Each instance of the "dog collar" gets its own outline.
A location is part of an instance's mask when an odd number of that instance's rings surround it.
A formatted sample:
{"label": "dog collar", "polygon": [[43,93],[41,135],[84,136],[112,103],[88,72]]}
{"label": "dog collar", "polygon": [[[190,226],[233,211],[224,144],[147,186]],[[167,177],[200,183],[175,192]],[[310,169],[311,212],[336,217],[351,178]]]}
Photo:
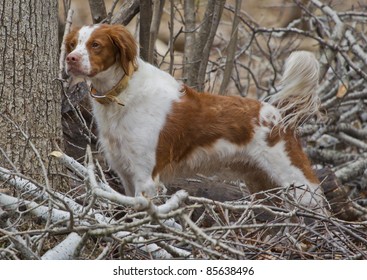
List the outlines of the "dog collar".
{"label": "dog collar", "polygon": [[99,93],[91,84],[90,95],[91,97],[99,103],[104,105],[109,104],[114,102],[121,106],[125,105],[118,99],[118,95],[126,88],[130,79],[131,75],[136,69],[132,63],[129,64],[129,69],[128,73],[125,73],[119,82],[110,90],[103,94]]}

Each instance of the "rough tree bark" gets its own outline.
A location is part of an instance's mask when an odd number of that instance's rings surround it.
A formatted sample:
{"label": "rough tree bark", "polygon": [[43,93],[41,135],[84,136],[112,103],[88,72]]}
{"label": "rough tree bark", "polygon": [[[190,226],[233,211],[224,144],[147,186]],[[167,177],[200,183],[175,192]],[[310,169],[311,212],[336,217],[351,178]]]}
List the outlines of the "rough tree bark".
{"label": "rough tree bark", "polygon": [[0,6],[0,135],[0,166],[7,167],[15,171],[20,172],[34,179],[44,183],[48,183],[48,175],[56,173],[56,166],[48,161],[48,154],[55,148],[55,144],[60,145],[62,137],[61,120],[61,98],[60,89],[56,80],[58,73],[58,1],[41,0],[37,1],[29,0],[4,0]]}

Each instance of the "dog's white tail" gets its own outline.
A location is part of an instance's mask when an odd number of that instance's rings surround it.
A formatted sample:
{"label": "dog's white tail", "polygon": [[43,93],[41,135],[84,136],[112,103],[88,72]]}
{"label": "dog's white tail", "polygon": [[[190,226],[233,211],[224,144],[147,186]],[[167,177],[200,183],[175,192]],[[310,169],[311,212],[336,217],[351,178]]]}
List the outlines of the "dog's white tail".
{"label": "dog's white tail", "polygon": [[279,92],[270,97],[269,102],[276,107],[277,107],[281,114],[282,118],[280,125],[285,130],[289,128],[294,129],[311,117],[315,115],[320,117],[319,108],[320,100],[316,92],[319,76],[319,64],[315,57],[312,53],[305,51],[296,51],[291,54],[285,63],[283,76],[280,83],[282,88]]}

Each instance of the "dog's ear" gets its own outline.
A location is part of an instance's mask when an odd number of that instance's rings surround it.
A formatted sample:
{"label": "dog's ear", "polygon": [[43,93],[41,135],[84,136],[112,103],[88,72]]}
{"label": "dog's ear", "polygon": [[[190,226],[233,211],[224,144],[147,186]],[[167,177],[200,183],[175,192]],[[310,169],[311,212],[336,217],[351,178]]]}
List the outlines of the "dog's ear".
{"label": "dog's ear", "polygon": [[125,74],[129,75],[131,74],[129,68],[131,62],[136,70],[136,64],[137,55],[137,44],[134,38],[130,32],[124,27],[120,25],[111,25],[109,29],[109,35],[112,41],[119,51],[119,58],[120,62]]}

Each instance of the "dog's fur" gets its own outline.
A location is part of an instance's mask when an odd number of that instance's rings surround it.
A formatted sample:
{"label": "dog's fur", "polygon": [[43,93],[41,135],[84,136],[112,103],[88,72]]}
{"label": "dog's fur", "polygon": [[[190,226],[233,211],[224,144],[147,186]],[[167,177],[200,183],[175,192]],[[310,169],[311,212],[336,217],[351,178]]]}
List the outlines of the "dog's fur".
{"label": "dog's fur", "polygon": [[[318,62],[312,54],[307,52],[294,52],[287,60],[282,82],[283,88],[266,103],[246,98],[199,93],[175,80],[172,76],[149,64],[140,59],[137,53],[138,47],[133,37],[124,27],[116,25],[94,25],[75,30],[69,34],[66,40],[67,55],[66,68],[70,75],[83,77],[90,81],[95,91],[91,99],[94,113],[98,126],[100,143],[109,164],[118,174],[121,179],[127,195],[155,195],[157,187],[161,181],[165,182],[175,176],[198,172],[209,173],[224,167],[233,169],[246,183],[252,193],[279,187],[287,187],[293,184],[297,186],[294,196],[304,205],[318,206],[323,200],[318,181],[295,133],[298,124],[317,111],[318,100],[315,89],[318,83]],[[123,76],[125,81],[114,96],[110,97],[110,90],[118,85]]]}

